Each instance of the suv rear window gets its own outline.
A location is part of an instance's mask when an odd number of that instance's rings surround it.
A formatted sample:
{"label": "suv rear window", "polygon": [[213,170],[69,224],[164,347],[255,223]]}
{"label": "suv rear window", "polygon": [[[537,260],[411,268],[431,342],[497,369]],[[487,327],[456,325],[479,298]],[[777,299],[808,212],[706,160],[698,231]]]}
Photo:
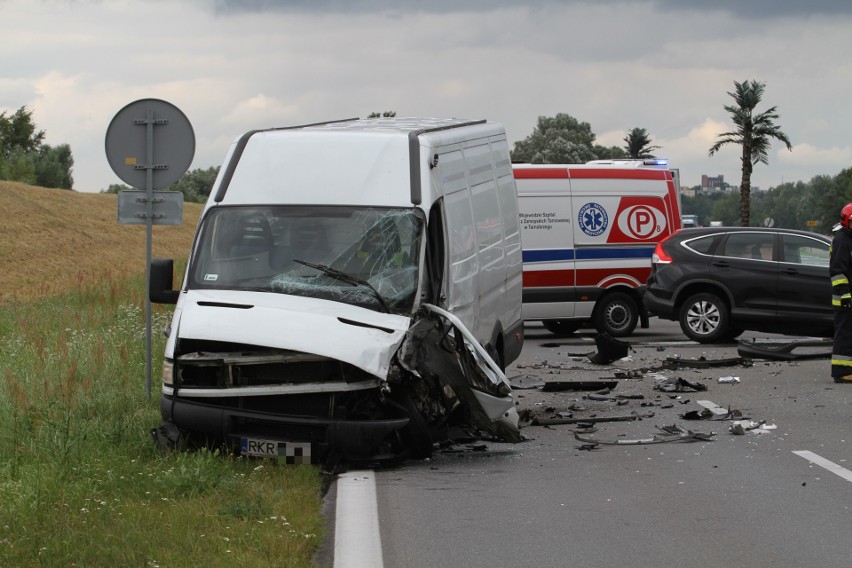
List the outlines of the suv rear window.
{"label": "suv rear window", "polygon": [[709,254],[713,244],[715,236],[710,236],[704,237],[691,240],[685,243],[685,246],[699,253],[705,254]]}

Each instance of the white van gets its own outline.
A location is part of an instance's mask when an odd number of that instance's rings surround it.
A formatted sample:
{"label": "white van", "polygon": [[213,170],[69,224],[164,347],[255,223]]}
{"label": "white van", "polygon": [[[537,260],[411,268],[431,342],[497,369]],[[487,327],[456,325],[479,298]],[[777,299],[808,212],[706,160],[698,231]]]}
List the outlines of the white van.
{"label": "white van", "polygon": [[651,256],[657,243],[681,227],[679,173],[661,159],[640,160],[603,160],[576,165],[551,165],[513,164],[517,187],[523,248],[523,319],[540,321],[553,333],[567,336],[588,323],[599,332],[618,337],[630,335],[640,320],[642,327],[648,327],[648,316],[640,299],[651,268]]}
{"label": "white van", "polygon": [[172,290],[172,261],[158,258],[151,264],[151,301],[177,302],[165,350],[161,403],[163,424],[155,431],[159,442],[170,444],[192,437],[224,442],[248,455],[276,457],[285,462],[317,461],[332,457],[358,460],[429,454],[434,440],[456,424],[474,426],[512,441],[519,440],[513,394],[502,370],[519,355],[524,340],[521,313],[522,264],[516,192],[504,127],[491,122],[454,119],[377,118],[247,132],[231,145],[200,220],[181,290]]}

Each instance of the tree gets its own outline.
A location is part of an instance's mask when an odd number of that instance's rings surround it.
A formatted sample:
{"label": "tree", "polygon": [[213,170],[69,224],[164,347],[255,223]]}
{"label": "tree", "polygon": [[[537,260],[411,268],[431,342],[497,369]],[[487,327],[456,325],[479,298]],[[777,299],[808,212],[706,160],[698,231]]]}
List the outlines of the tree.
{"label": "tree", "polygon": [[741,226],[749,226],[750,218],[750,182],[753,166],[760,162],[768,165],[768,152],[772,139],[784,142],[788,150],[793,150],[788,138],[775,123],[779,117],[774,106],[763,112],[755,114],[755,108],[761,102],[766,84],[747,80],[741,83],[734,81],[735,91],[726,93],[735,100],[737,106],[725,104],[724,108],[730,115],[737,129],[719,134],[719,138],[709,151],[709,155],[713,156],[722,146],[729,144],[741,145],[742,178],[740,188],[740,218]]}
{"label": "tree", "polygon": [[[188,202],[205,203],[211,192],[220,168],[219,166],[206,169],[199,168],[185,173],[177,182],[164,189],[170,191],[181,191],[184,195],[184,200]],[[135,189],[125,184],[111,184],[107,189],[103,189],[100,193],[116,194],[120,191]]]}
{"label": "tree", "polygon": [[522,141],[515,142],[511,155],[512,161],[543,164],[550,163],[582,163],[597,159],[610,159],[623,157],[624,153],[620,148],[614,147],[608,148],[594,144],[596,137],[588,122],[579,122],[576,118],[564,113],[560,113],[553,117],[539,116],[532,134]]}
{"label": "tree", "polygon": [[209,196],[220,168],[218,167],[211,167],[205,170],[199,168],[186,173],[174,184],[167,189],[174,191],[181,191],[184,195],[185,200],[191,202],[204,203]]}
{"label": "tree", "polygon": [[40,146],[45,135],[44,131],[37,131],[32,119],[32,112],[22,105],[14,114],[8,116],[5,111],[0,114],[0,146],[3,158],[8,159],[13,149],[18,146],[25,152],[35,151]]}
{"label": "tree", "polygon": [[636,159],[643,158],[654,157],[651,153],[661,147],[657,146],[651,145],[651,141],[650,136],[644,128],[633,128],[623,140],[626,144],[623,148],[628,157]]}
{"label": "tree", "polygon": [[74,162],[70,147],[67,143],[54,147],[42,143],[46,134],[32,122],[32,112],[25,107],[21,107],[10,116],[5,112],[0,113],[0,179],[4,179],[52,188],[72,189],[73,185],[72,169]]}
{"label": "tree", "polygon": [[73,189],[73,178],[71,174],[74,162],[69,144],[63,144],[54,148],[44,143],[37,151],[35,178],[35,185],[51,188]]}

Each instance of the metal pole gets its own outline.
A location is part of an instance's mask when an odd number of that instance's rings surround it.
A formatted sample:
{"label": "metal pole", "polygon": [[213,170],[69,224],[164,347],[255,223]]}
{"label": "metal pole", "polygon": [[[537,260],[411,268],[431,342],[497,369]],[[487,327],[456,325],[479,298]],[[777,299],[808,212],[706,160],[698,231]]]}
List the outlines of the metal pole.
{"label": "metal pole", "polygon": [[146,234],[146,282],[145,289],[146,317],[146,388],[147,400],[151,400],[151,393],[152,371],[151,367],[152,345],[152,308],[150,298],[150,268],[152,256],[153,197],[154,137],[154,114],[152,109],[148,107],[146,118],[146,183],[147,205]]}

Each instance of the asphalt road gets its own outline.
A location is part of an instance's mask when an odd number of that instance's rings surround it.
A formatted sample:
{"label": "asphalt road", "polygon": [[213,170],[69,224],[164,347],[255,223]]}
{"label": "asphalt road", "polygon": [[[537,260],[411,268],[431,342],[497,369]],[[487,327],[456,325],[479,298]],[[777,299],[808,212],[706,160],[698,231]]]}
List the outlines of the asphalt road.
{"label": "asphalt road", "polygon": [[[441,567],[664,567],[696,564],[716,566],[837,567],[852,565],[852,470],[851,462],[852,386],[832,383],[827,358],[780,362],[757,359],[746,365],[720,361],[738,358],[737,344],[703,346],[686,340],[675,323],[651,319],[651,329],[639,330],[627,340],[632,348],[628,358],[609,365],[593,365],[587,356],[595,352],[594,331],[584,329],[568,338],[555,337],[536,325],[528,326],[525,350],[506,375],[526,388],[516,390],[527,440],[518,444],[487,442],[462,443],[437,452],[431,460],[407,462],[399,468],[374,471],[375,504],[358,505],[345,516],[358,519],[355,526],[375,528],[356,540],[364,543],[374,537],[380,548],[365,564],[350,554],[348,565],[335,558],[335,566]],[[588,400],[589,391],[544,392],[539,381],[618,380],[611,394],[625,396],[619,400]],[[576,424],[536,425],[537,421],[561,416],[602,419],[586,437],[611,444],[585,444],[575,439]],[[685,420],[681,415],[710,408],[717,412],[740,411],[746,432],[740,436],[730,432],[731,420]],[[706,435],[711,441],[674,441],[646,443],[671,426]],[[655,387],[677,378],[706,387],[705,391],[665,392]],[[785,342],[799,338],[747,333],[740,339]],[[373,524],[362,522],[358,512],[373,507],[377,515]],[[798,348],[794,353],[830,352],[830,342],[823,347]],[[652,414],[640,420],[605,421],[634,413]],[[722,377],[737,377],[738,383],[719,382]],[[762,422],[770,428],[747,429]]]}

